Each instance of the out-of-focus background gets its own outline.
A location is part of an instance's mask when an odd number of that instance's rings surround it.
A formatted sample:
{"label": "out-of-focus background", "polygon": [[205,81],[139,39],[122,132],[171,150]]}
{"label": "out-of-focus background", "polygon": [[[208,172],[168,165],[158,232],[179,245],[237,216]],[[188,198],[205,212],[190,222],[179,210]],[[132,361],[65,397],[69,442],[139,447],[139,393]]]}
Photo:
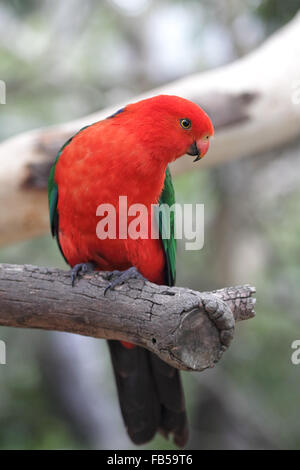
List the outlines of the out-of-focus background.
{"label": "out-of-focus background", "polygon": [[[178,256],[178,285],[204,290],[245,282],[256,285],[258,290],[257,317],[246,324],[238,325],[236,337],[230,349],[215,369],[199,373],[183,373],[191,430],[190,449],[207,449],[300,448],[299,398],[300,394],[300,368],[291,363],[291,343],[300,337],[300,219],[300,171],[299,152],[294,148],[236,161],[209,169],[202,169],[178,176],[174,181],[178,202],[203,202],[206,210],[205,245],[200,252],[186,252],[180,244]],[[291,19],[300,7],[299,0],[105,0],[71,0],[64,2],[49,0],[0,0],[0,77],[7,85],[6,104],[0,106],[0,140],[29,129],[65,122],[127,99],[172,80],[232,62],[257,47],[272,33]],[[0,328],[0,339],[7,343],[7,366],[0,365],[0,449],[106,448],[134,448],[127,437],[122,423],[106,345],[104,341],[59,333]],[[48,236],[0,248],[0,262],[34,264],[66,268],[54,241]],[[173,448],[172,443],[158,437],[145,448]]]}

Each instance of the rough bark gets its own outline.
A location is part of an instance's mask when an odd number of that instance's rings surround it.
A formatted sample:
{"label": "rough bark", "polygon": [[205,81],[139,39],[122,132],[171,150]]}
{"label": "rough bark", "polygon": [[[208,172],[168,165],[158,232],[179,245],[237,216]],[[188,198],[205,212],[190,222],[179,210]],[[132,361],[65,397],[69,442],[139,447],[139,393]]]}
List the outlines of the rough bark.
{"label": "rough bark", "polygon": [[[211,116],[216,128],[215,138],[208,155],[201,163],[200,167],[219,164],[236,158],[257,155],[272,149],[277,149],[300,136],[300,95],[299,72],[300,42],[300,14],[292,22],[274,35],[258,49],[244,58],[226,66],[207,72],[190,76],[149,92],[145,95],[134,97],[131,101],[161,93],[176,94],[193,100],[203,106]],[[68,137],[84,126],[103,118],[126,103],[119,104],[78,120],[50,128],[31,131],[10,139],[0,145],[0,198],[1,202],[0,221],[0,244],[10,243],[48,232],[47,198],[46,193],[48,173],[58,150]],[[197,168],[187,156],[178,160],[173,166],[173,173],[183,172]]]}
{"label": "rough bark", "polygon": [[193,370],[203,370],[214,365],[220,358],[232,340],[235,322],[253,317],[255,300],[252,296],[256,289],[247,285],[202,293],[185,288],[161,286],[140,280],[131,280],[113,291],[104,292],[108,284],[107,277],[109,273],[96,273],[85,275],[72,289],[69,272],[59,270],[26,265],[22,266],[4,264],[0,266],[0,325],[13,327],[32,328],[70,332],[99,338],[125,340],[145,347],[173,366],[180,369]]}

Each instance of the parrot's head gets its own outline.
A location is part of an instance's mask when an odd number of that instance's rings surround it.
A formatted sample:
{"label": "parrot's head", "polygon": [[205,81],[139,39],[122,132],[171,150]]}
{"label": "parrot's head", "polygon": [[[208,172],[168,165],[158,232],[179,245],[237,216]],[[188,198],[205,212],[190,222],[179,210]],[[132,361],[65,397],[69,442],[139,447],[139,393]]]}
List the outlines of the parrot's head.
{"label": "parrot's head", "polygon": [[128,122],[134,119],[135,132],[140,140],[154,158],[161,158],[169,162],[173,161],[185,154],[194,156],[196,161],[204,157],[209,148],[210,138],[214,134],[214,130],[211,120],[201,107],[194,103],[181,97],[165,95],[160,95],[128,105],[125,109],[128,117]]}

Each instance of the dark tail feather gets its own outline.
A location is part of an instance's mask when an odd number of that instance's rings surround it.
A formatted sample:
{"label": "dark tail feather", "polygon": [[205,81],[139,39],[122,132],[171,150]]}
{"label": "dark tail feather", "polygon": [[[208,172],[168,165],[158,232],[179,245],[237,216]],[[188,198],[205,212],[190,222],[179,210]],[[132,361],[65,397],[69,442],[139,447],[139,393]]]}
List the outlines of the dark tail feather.
{"label": "dark tail feather", "polygon": [[152,439],[158,430],[167,437],[169,433],[174,433],[174,442],[181,447],[185,446],[188,436],[188,431],[183,392],[180,379],[179,372],[162,361],[155,355],[144,349],[139,347],[127,349],[118,341],[108,341],[115,375],[122,415],[130,437],[135,444],[142,444]]}
{"label": "dark tail feather", "polygon": [[174,436],[174,441],[177,446],[184,447],[188,439],[188,426],[185,405],[184,394],[181,382],[180,374],[178,370],[170,366],[159,358],[154,354],[148,352],[152,367],[153,374],[157,389],[159,401],[161,405],[161,416],[160,427],[163,434],[167,436],[171,432]]}
{"label": "dark tail feather", "polygon": [[137,444],[141,444],[150,440],[153,438],[159,425],[160,413],[160,406],[158,401],[154,382],[151,375],[150,364],[146,350],[137,347],[130,349],[125,348],[119,341],[108,341],[115,375],[121,410],[128,433],[133,442]]}

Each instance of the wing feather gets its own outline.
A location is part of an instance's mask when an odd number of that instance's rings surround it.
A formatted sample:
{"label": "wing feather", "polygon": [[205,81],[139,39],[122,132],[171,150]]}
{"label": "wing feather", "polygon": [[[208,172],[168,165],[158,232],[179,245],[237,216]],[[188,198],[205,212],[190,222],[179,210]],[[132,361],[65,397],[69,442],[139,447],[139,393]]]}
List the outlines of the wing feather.
{"label": "wing feather", "polygon": [[175,202],[175,193],[169,168],[167,167],[165,175],[164,186],[159,201],[159,218],[158,222],[159,226],[159,231],[163,246],[166,258],[166,283],[171,286],[175,284],[176,276],[176,250],[175,227],[175,216],[174,211],[170,209]]}

